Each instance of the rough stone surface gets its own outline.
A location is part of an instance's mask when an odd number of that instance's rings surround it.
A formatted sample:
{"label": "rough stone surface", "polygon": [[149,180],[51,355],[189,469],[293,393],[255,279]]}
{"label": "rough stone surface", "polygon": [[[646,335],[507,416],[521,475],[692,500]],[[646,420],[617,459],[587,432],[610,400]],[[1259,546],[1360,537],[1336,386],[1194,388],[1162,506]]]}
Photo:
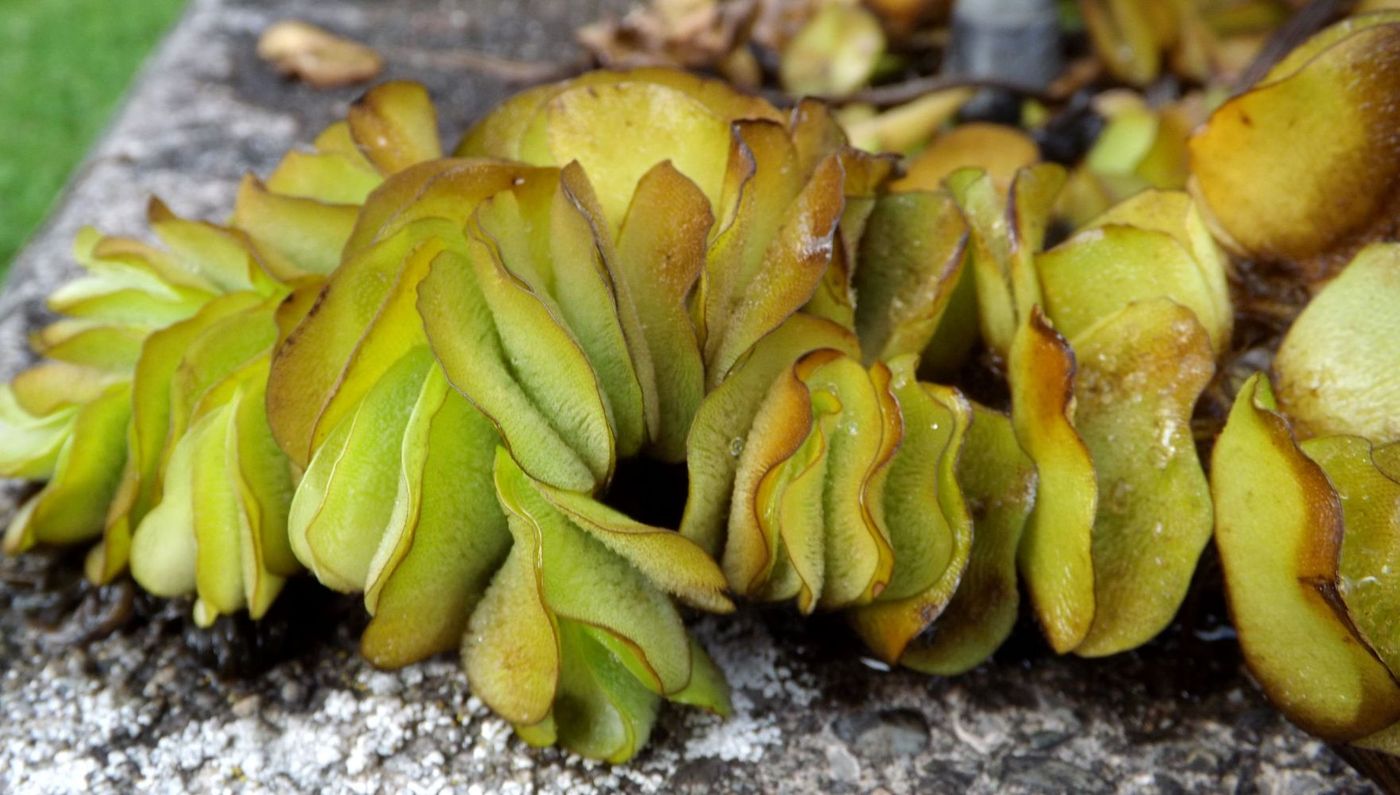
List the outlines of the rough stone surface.
{"label": "rough stone surface", "polygon": [[[468,693],[454,659],[441,659],[392,673],[375,671],[354,654],[356,604],[303,589],[280,600],[308,604],[255,630],[226,623],[215,635],[189,632],[188,605],[158,603],[120,586],[96,592],[79,583],[76,560],[33,556],[0,564],[0,792],[132,791],[179,792],[889,792],[1364,792],[1371,788],[1326,747],[1290,726],[1266,705],[1242,673],[1228,632],[1215,631],[1211,610],[1191,607],[1183,624],[1146,650],[1101,662],[1052,658],[1026,627],[994,662],[962,678],[946,680],[880,670],[852,654],[858,646],[835,619],[798,622],[784,611],[750,610],[735,618],[699,620],[696,629],[734,684],[736,713],[728,722],[679,708],[665,711],[648,750],[629,766],[607,767],[551,750],[530,750]],[[572,27],[622,2],[530,1],[193,0],[187,17],[164,45],[104,142],[94,152],[49,223],[20,257],[0,304],[0,375],[7,377],[25,361],[24,333],[43,316],[36,299],[71,272],[69,242],[81,223],[124,234],[142,234],[145,196],[158,193],[179,213],[217,219],[229,210],[237,180],[245,171],[266,174],[281,153],[341,114],[357,91],[315,92],[272,76],[251,54],[257,32],[276,18],[304,18],[370,42],[388,55],[389,75],[422,79],[440,102],[444,130],[453,134],[511,90],[499,79],[461,67],[462,49],[521,59],[568,59]],[[224,677],[215,671],[259,667],[259,654],[278,662],[260,675]],[[9,512],[21,487],[10,483],[0,513]]]}

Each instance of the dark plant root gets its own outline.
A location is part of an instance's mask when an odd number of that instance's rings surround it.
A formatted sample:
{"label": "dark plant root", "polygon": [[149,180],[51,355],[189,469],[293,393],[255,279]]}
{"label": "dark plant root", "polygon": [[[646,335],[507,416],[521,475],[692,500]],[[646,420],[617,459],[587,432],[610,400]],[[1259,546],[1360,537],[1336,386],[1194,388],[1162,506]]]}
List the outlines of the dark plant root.
{"label": "dark plant root", "polygon": [[253,678],[280,664],[306,655],[332,640],[343,628],[358,636],[367,622],[361,596],[337,593],[321,586],[310,577],[302,575],[288,580],[283,590],[266,614],[254,621],[246,611],[220,616],[211,627],[203,628],[195,624],[187,602],[179,612],[179,632],[185,645],[202,666],[223,678],[231,680]]}
{"label": "dark plant root", "polygon": [[211,628],[198,628],[191,616],[192,602],[187,599],[168,599],[150,595],[125,576],[105,586],[92,585],[83,575],[84,548],[43,548],[21,556],[0,559],[0,579],[7,587],[0,590],[0,609],[19,614],[26,623],[40,631],[39,643],[57,650],[86,647],[116,634],[132,634],[152,627],[161,635],[178,635],[196,664],[225,679],[252,678],[283,662],[301,657],[334,640],[343,628],[358,634],[366,622],[361,599],[332,592],[305,576],[292,577],[266,615],[256,622],[245,612],[219,618]]}
{"label": "dark plant root", "polygon": [[0,608],[18,614],[28,625],[52,634],[59,633],[63,625],[94,589],[83,577],[84,549],[45,547],[29,551],[22,556],[4,558],[0,578],[7,586],[0,601]]}
{"label": "dark plant root", "polygon": [[[1218,554],[1212,545],[1205,548],[1181,607],[1170,625],[1154,639],[1134,650],[1103,658],[1065,657],[1091,677],[1121,665],[1125,657],[1134,658],[1136,666],[1151,673],[1140,678],[1140,685],[1158,699],[1184,699],[1203,701],[1241,683],[1243,661],[1229,617]],[[759,615],[775,644],[824,667],[859,665],[851,650],[863,648],[841,612],[817,612],[804,617],[788,603],[748,603],[742,607]],[[1013,632],[984,665],[1028,668],[1043,664],[1057,657],[1046,641],[1024,592]],[[858,683],[843,677],[842,690],[831,692],[830,697],[842,703],[862,704],[864,697]],[[867,666],[884,671],[885,665],[865,659]],[[880,674],[867,674],[865,681]]]}

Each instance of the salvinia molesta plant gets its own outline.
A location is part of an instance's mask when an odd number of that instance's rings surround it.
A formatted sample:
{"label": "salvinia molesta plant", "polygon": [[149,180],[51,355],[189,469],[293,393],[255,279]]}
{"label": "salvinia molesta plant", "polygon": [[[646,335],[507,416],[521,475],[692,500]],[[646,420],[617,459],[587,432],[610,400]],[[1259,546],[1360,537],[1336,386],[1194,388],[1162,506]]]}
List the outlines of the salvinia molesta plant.
{"label": "salvinia molesta plant", "polygon": [[[1400,503],[1394,374],[1400,257],[1395,246],[1366,247],[1301,317],[1277,355],[1278,398],[1262,377],[1247,382],[1205,475],[1191,427],[1194,406],[1231,347],[1234,318],[1225,252],[1319,258],[1377,225],[1280,224],[1240,196],[1277,143],[1261,139],[1246,159],[1221,162],[1245,112],[1276,125],[1351,68],[1390,86],[1397,68],[1360,59],[1355,49],[1397,34],[1389,16],[1327,30],[1280,64],[1262,87],[1228,101],[1192,140],[1191,192],[1140,186],[1182,184],[1180,139],[1131,126],[1102,151],[1123,179],[1088,197],[1020,131],[974,124],[942,136],[907,165],[853,148],[825,106],[807,100],[786,111],[713,81],[662,69],[594,73],[520,93],[478,123],[449,158],[439,146],[436,118],[422,88],[397,82],[372,90],[306,152],[292,152],[266,181],[245,179],[229,225],[183,221],[154,204],[151,223],[164,249],[83,233],[78,252],[91,274],[55,292],[50,306],[66,317],[34,337],[44,360],[0,392],[5,474],[50,481],[12,523],[6,548],[97,540],[87,574],[103,583],[127,570],[152,593],[193,596],[200,624],[241,609],[257,618],[301,567],[330,589],[362,594],[370,619],[360,649],[373,664],[393,668],[459,648],[472,690],[532,744],[561,744],[588,757],[625,761],[645,744],[663,699],[727,712],[724,676],[685,629],[683,607],[725,614],[736,599],[840,612],[878,658],[930,673],[957,674],[984,662],[1012,632],[1022,591],[1049,643],[1059,653],[1104,656],[1143,645],[1172,621],[1214,528],[1247,658],[1272,698],[1321,736],[1392,749],[1400,710],[1390,573]],[[672,529],[644,523],[616,507],[660,500],[617,474],[633,461],[687,472]],[[1349,85],[1333,123],[1358,142],[1389,123],[1388,112]],[[978,404],[952,385],[973,368],[997,384]],[[1378,175],[1337,155],[1345,192]],[[1287,189],[1288,211],[1305,214],[1314,194]],[[1343,684],[1319,697],[1302,685],[1331,676]],[[1053,224],[1090,218],[1048,246]],[[1171,174],[1153,157],[1159,134]]]}
{"label": "salvinia molesta plant", "polygon": [[[714,233],[693,302],[702,353],[723,348],[706,309],[728,294],[730,326],[774,312],[764,335],[746,335],[740,357],[704,358],[709,389],[695,416],[686,445],[690,493],[680,531],[717,555],[732,591],[751,600],[795,600],[800,610],[848,608],[853,625],[879,655],[935,671],[977,663],[1000,643],[1015,617],[1014,587],[1000,600],[1019,549],[1031,589],[1045,588],[1043,624],[1058,631],[1050,603],[1073,605],[1059,649],[1078,648],[1088,632],[1094,605],[1095,469],[1064,410],[1070,380],[1032,340],[1012,367],[1027,404],[1040,400],[1040,417],[1016,423],[1020,443],[1005,444],[1009,418],[971,405],[955,391],[917,382],[918,357],[942,335],[960,336],[942,317],[981,326],[986,343],[1004,357],[1042,299],[1037,254],[1063,174],[1053,165],[1021,171],[1009,188],[977,170],[953,174],[944,187],[909,181],[868,199],[851,179],[853,156],[837,152],[846,175],[844,207],[825,213],[835,237],[821,277],[788,304],[759,305],[773,293],[766,283],[737,281],[730,270],[757,273],[784,257],[791,221],[769,221],[779,232],[748,265],[736,269],[726,227]],[[1104,333],[1094,353],[1119,367],[1090,383],[1104,407],[1105,434],[1134,433],[1155,440],[1172,467],[1112,461],[1112,445],[1104,443],[1104,466],[1121,499],[1103,512],[1103,569],[1121,573],[1123,582],[1106,582],[1100,597],[1111,604],[1087,653],[1106,653],[1139,645],[1170,621],[1209,533],[1209,509],[1178,513],[1153,503],[1149,494],[1168,482],[1201,502],[1206,485],[1189,438],[1189,414],[1231,323],[1222,259],[1185,194],[1158,194],[1099,223],[1157,246],[1120,267],[1126,283],[1153,272],[1162,251],[1171,257],[1168,275],[1106,301],[1081,288],[1099,261],[1115,256],[1085,243],[1058,252],[1056,307],[1036,320],[1044,338],[1052,320],[1083,331],[1133,304],[1159,299],[1168,304]],[[461,151],[555,165],[583,154],[609,173],[643,173],[630,147],[595,151],[570,136],[571,117],[601,100],[592,78],[578,86],[541,88],[509,103],[469,135]],[[1059,529],[1073,515],[1075,551],[1056,541],[1019,543],[1036,482],[1022,450],[1042,445],[1044,459],[1080,454],[1040,524]],[[948,604],[974,556],[981,586],[999,604],[988,608],[970,591],[953,614],[982,645],[970,652],[951,628],[930,648],[909,648]],[[998,494],[988,533],[988,561],[980,560],[970,509],[957,481],[960,460],[970,481],[982,456],[994,457],[987,480],[1009,473],[1020,489],[966,482],[969,491]],[[759,193],[780,211],[814,213],[824,162]],[[806,139],[840,141],[839,133],[809,131],[824,120],[816,106],[802,105],[789,122],[799,163]],[[1134,417],[1108,410],[1116,391],[1131,389],[1154,398]],[[734,130],[755,163],[756,181],[783,147],[759,148],[742,135],[773,124]],[[1051,581],[1061,561],[1039,561],[1027,545],[1082,563],[1068,584]],[[667,89],[609,88],[641,95],[629,107],[647,105]],[[1159,554],[1138,561],[1138,551],[1160,536]],[[1182,370],[1172,357],[1181,349],[1197,364]],[[807,263],[782,270],[793,280],[814,268]],[[641,121],[616,115],[606,123],[645,128]],[[963,446],[975,416],[977,450]],[[999,616],[993,632],[981,627],[985,612]],[[693,102],[695,118],[709,121],[701,101]],[[706,176],[697,182],[723,186],[727,178]],[[755,205],[755,225],[773,210]],[[1059,400],[1058,426],[1045,407]],[[1057,336],[1060,359],[1070,354]],[[722,162],[687,154],[693,162]]]}
{"label": "salvinia molesta plant", "polygon": [[232,221],[224,226],[178,218],[157,200],[150,203],[150,227],[161,246],[83,231],[76,252],[87,273],[51,295],[48,308],[64,317],[34,335],[35,350],[48,360],[22,373],[5,389],[6,475],[49,478],[49,484],[21,508],[6,534],[6,549],[17,552],[37,543],[74,543],[102,537],[88,558],[88,576],[105,583],[128,569],[146,589],[161,595],[197,594],[195,616],[202,625],[246,606],[255,618],[265,611],[284,578],[300,569],[289,550],[286,523],[294,475],[269,432],[264,407],[269,357],[278,334],[279,306],[292,290],[311,296],[335,265],[365,196],[398,166],[383,151],[397,146],[377,134],[387,103],[414,103],[432,113],[421,87],[390,85],[375,91],[353,109],[348,123],[335,124],[317,139],[315,151],[291,153],[264,184],[250,177],[241,185]]}
{"label": "salvinia molesta plant", "polygon": [[[1255,88],[1226,102],[1191,140],[1195,185],[1217,233],[1231,248],[1259,261],[1281,263],[1314,283],[1315,296],[1287,330],[1268,373],[1256,373],[1242,386],[1212,455],[1211,479],[1216,517],[1215,532],[1233,618],[1247,663],[1266,695],[1297,724],[1327,741],[1400,755],[1400,589],[1400,249],[1400,244],[1372,241],[1394,238],[1394,213],[1400,158],[1395,142],[1395,92],[1400,85],[1400,14],[1390,12],[1355,16],[1314,36],[1282,60]],[[1266,202],[1245,202],[1245,193],[1275,197]]]}
{"label": "salvinia molesta plant", "polygon": [[1299,725],[1322,738],[1400,754],[1400,640],[1396,634],[1400,600],[1396,574],[1400,569],[1400,400],[1394,380],[1400,365],[1400,244],[1376,243],[1362,249],[1301,313],[1275,357],[1273,378],[1257,373],[1242,388],[1212,457],[1212,484],[1217,515],[1216,534],[1233,614],[1247,661],[1268,696]]}

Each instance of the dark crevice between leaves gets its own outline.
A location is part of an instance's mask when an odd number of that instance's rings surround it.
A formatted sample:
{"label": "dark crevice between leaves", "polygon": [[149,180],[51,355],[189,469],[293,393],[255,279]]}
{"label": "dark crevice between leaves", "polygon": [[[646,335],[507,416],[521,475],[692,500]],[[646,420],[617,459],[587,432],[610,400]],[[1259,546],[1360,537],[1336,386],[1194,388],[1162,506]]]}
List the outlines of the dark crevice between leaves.
{"label": "dark crevice between leaves", "polygon": [[653,526],[673,529],[679,527],[683,515],[688,493],[688,472],[686,463],[669,463],[643,458],[619,459],[611,483],[602,501],[610,507],[623,513],[636,521]]}

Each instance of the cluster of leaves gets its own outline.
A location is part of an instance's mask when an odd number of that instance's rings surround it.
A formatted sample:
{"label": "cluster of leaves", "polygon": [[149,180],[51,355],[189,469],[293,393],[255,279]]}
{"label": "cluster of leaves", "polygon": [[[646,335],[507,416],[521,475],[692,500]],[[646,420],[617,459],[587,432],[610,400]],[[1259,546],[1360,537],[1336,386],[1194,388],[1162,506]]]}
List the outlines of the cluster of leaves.
{"label": "cluster of leaves", "polygon": [[[303,566],[328,588],[362,594],[371,619],[360,645],[373,664],[395,668],[458,647],[473,691],[530,741],[621,762],[645,744],[662,699],[727,712],[724,676],[686,631],[680,607],[731,612],[731,596],[841,612],[876,656],[926,672],[952,675],[984,662],[1013,630],[1022,592],[1055,651],[1098,657],[1141,646],[1172,621],[1214,528],[1246,656],[1268,691],[1298,722],[1325,736],[1391,749],[1400,701],[1392,666],[1400,498],[1395,353],[1400,246],[1379,244],[1400,164],[1389,97],[1400,77],[1400,15],[1360,16],[1321,33],[1278,65],[1254,90],[1226,101],[1192,139],[1144,108],[1151,140],[1192,155],[1193,193],[1155,184],[1157,146],[1105,132],[1101,158],[1128,171],[1045,163],[1025,131],[988,124],[956,127],[906,163],[857,148],[829,106],[806,100],[785,111],[724,84],[661,68],[597,72],[520,93],[488,116],[446,157],[425,91],[405,82],[382,85],[264,181],[245,179],[228,225],[182,220],[153,202],[150,222],[163,247],[83,232],[77,254],[89,273],[50,297],[59,320],[34,335],[44,360],[0,390],[1,470],[48,482],[11,522],[6,549],[95,540],[87,575],[103,583],[127,571],[151,593],[192,597],[199,624],[245,608],[256,619]],[[1233,347],[1230,250],[1243,258],[1327,264],[1360,252],[1304,312],[1277,353],[1278,400],[1260,375],[1246,382],[1206,475],[1192,433],[1193,409]],[[689,488],[678,529],[649,526],[618,510],[618,463],[632,458],[686,465]],[[957,387],[974,371],[997,382],[978,404]],[[1253,202],[1257,185],[1290,183],[1274,206]],[[1326,122],[1302,122],[1320,101],[1334,111]]]}
{"label": "cluster of leaves", "polygon": [[[1243,257],[1288,264],[1295,277],[1312,282],[1316,294],[1282,338],[1269,374],[1257,373],[1244,382],[1212,455],[1215,531],[1232,613],[1246,659],[1265,692],[1294,722],[1328,740],[1400,755],[1400,659],[1396,655],[1397,572],[1391,563],[1400,550],[1400,393],[1395,376],[1400,359],[1400,247],[1391,240],[1400,156],[1390,133],[1396,122],[1392,99],[1400,82],[1400,15],[1390,12],[1355,16],[1320,33],[1287,55],[1251,90],[1226,102],[1191,142],[1194,182],[1223,242]],[[1278,198],[1267,202],[1243,200],[1262,191]]]}
{"label": "cluster of leaves", "polygon": [[[1230,248],[1259,260],[1289,261],[1304,278],[1319,279],[1316,295],[1288,329],[1273,360],[1272,375],[1255,374],[1242,387],[1211,456],[1216,533],[1233,616],[1247,661],[1266,694],[1296,723],[1324,739],[1400,755],[1400,658],[1396,655],[1400,541],[1400,346],[1400,244],[1374,241],[1392,239],[1400,153],[1387,131],[1395,128],[1393,97],[1400,80],[1400,16],[1388,13],[1357,16],[1324,31],[1288,55],[1254,89],[1229,101],[1191,142],[1200,193]],[[1281,191],[1269,207],[1240,201],[1246,191]]]}

